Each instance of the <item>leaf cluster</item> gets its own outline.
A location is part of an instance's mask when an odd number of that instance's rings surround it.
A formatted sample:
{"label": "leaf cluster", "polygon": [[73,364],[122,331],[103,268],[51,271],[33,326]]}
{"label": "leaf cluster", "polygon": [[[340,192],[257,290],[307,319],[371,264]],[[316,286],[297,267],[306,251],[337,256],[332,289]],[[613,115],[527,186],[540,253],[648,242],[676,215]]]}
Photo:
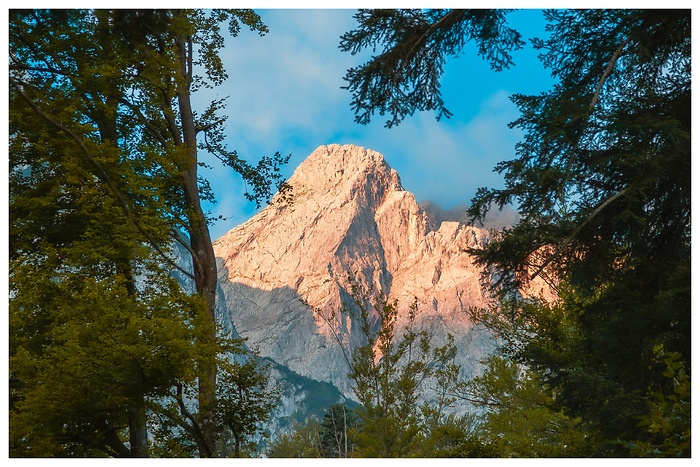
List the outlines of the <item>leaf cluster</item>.
{"label": "leaf cluster", "polygon": [[469,398],[476,406],[485,409],[477,430],[479,441],[498,457],[517,458],[588,457],[594,454],[595,437],[587,429],[581,420],[567,416],[556,404],[556,393],[541,383],[536,373],[501,356],[492,356],[486,360],[487,365],[483,374],[471,380],[465,388],[463,396]]}
{"label": "leaf cluster", "polygon": [[663,374],[669,384],[651,390],[652,398],[649,403],[650,407],[649,413],[643,417],[639,423],[651,436],[645,441],[630,442],[624,443],[630,450],[631,455],[641,457],[691,457],[691,406],[690,402],[691,394],[690,376],[686,373],[684,361],[681,354],[677,352],[668,352],[660,345],[655,348],[657,360],[665,366]]}
{"label": "leaf cluster", "polygon": [[[235,360],[226,362],[219,365],[221,374],[217,382],[217,398],[218,404],[217,411],[218,423],[230,437],[233,457],[241,457],[244,451],[257,452],[257,443],[252,440],[258,435],[266,435],[263,427],[270,419],[274,410],[277,406],[281,395],[281,388],[271,386],[269,378],[269,365],[264,364],[254,353],[243,358],[239,357]],[[228,353],[234,355],[243,353],[239,351],[235,353]]]}

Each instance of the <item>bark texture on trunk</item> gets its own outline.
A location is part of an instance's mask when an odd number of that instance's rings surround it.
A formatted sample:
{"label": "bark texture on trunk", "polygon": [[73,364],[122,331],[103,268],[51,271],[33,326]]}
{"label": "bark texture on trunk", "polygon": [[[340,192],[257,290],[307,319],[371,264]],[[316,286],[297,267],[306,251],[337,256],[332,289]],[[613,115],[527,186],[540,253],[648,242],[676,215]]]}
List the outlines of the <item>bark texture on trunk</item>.
{"label": "bark texture on trunk", "polygon": [[[216,340],[215,309],[215,297],[217,281],[216,260],[205,214],[201,206],[197,180],[197,136],[191,102],[190,87],[192,80],[192,41],[184,35],[179,35],[177,40],[180,57],[180,85],[177,91],[177,98],[182,128],[182,141],[185,147],[187,166],[182,178],[187,214],[188,229],[193,265],[194,279],[197,293],[202,297],[205,305],[200,311],[198,322],[200,328],[198,334],[199,343],[205,348],[212,348]],[[215,420],[216,408],[216,388],[217,366],[214,354],[200,362],[198,379],[199,417],[203,438],[199,455],[216,457],[217,432]]]}

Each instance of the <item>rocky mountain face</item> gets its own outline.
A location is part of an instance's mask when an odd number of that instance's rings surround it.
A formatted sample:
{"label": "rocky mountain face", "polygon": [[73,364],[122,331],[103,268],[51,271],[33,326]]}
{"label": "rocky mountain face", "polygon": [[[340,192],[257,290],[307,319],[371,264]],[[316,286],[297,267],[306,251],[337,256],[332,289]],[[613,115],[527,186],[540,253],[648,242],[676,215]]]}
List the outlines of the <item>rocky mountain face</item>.
{"label": "rocky mountain face", "polygon": [[458,350],[457,360],[466,378],[478,370],[480,360],[493,350],[495,344],[486,330],[470,321],[466,312],[471,307],[487,306],[488,297],[480,285],[479,270],[466,250],[489,242],[489,231],[454,221],[437,222],[435,216],[418,205],[413,195],[402,188],[399,176],[379,153],[352,145],[330,145],[317,148],[296,170],[288,182],[294,191],[291,202],[276,200],[247,222],[233,229],[215,242],[214,247],[218,260],[221,294],[219,318],[223,327],[242,336],[265,357],[303,377],[332,384],[347,397],[352,398],[351,386],[347,377],[349,349],[361,342],[359,326],[351,317],[340,313],[343,302],[350,302],[350,274],[356,283],[382,293],[398,302],[399,316],[397,321],[399,329],[407,324],[409,306],[417,300],[416,327],[431,331],[434,345],[443,345],[449,333],[454,336]]}

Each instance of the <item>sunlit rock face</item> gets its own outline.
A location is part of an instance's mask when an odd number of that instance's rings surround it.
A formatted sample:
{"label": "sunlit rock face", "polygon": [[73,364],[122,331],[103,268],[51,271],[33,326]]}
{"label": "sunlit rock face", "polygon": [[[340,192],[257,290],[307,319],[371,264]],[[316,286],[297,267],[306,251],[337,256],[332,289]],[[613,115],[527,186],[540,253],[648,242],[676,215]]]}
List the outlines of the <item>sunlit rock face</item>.
{"label": "sunlit rock face", "polygon": [[296,170],[288,182],[292,188],[292,202],[276,200],[247,222],[233,229],[215,242],[222,302],[219,318],[225,329],[235,330],[263,355],[303,376],[332,383],[348,397],[353,397],[347,375],[351,349],[362,341],[358,324],[352,317],[340,313],[342,303],[350,301],[350,274],[356,283],[382,293],[399,303],[398,329],[407,324],[409,307],[417,299],[416,327],[432,332],[434,344],[441,345],[452,333],[459,349],[457,357],[466,378],[478,369],[478,362],[494,349],[494,342],[486,330],[470,321],[467,312],[470,307],[485,307],[489,298],[480,284],[480,271],[466,249],[483,245],[489,241],[489,231],[452,221],[436,222],[417,204],[414,195],[402,188],[399,176],[378,152],[351,145],[330,145],[317,148]]}

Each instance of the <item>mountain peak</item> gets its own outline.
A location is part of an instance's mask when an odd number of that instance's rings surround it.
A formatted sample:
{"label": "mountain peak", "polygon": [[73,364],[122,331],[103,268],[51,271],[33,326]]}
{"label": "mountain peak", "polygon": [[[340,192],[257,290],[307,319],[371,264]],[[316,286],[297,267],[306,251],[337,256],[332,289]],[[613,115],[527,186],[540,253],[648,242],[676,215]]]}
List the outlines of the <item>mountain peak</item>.
{"label": "mountain peak", "polygon": [[389,166],[380,153],[354,145],[331,144],[320,146],[309,155],[305,161],[300,164],[288,181],[292,189],[293,197],[311,195],[337,196],[355,191],[360,185],[377,185],[385,190],[394,191],[403,191],[398,173]]}
{"label": "mountain peak", "polygon": [[442,344],[449,334],[461,337],[464,362],[483,352],[485,336],[470,334],[474,325],[465,311],[473,306],[484,307],[488,298],[479,281],[480,271],[466,251],[488,241],[488,231],[454,222],[446,222],[432,229],[427,213],[417,205],[414,195],[403,189],[398,175],[378,152],[356,146],[332,144],[318,147],[296,170],[288,182],[292,189],[292,202],[273,203],[247,222],[230,231],[213,244],[219,263],[219,279],[226,310],[221,317],[223,328],[234,329],[260,350],[261,354],[305,376],[334,383],[346,395],[352,394],[340,342],[353,346],[362,340],[359,324],[348,316],[343,317],[338,314],[348,300],[353,285],[348,278],[350,274],[356,284],[370,288],[398,302],[397,330],[407,325],[412,304],[418,303],[417,324],[433,333]]}

